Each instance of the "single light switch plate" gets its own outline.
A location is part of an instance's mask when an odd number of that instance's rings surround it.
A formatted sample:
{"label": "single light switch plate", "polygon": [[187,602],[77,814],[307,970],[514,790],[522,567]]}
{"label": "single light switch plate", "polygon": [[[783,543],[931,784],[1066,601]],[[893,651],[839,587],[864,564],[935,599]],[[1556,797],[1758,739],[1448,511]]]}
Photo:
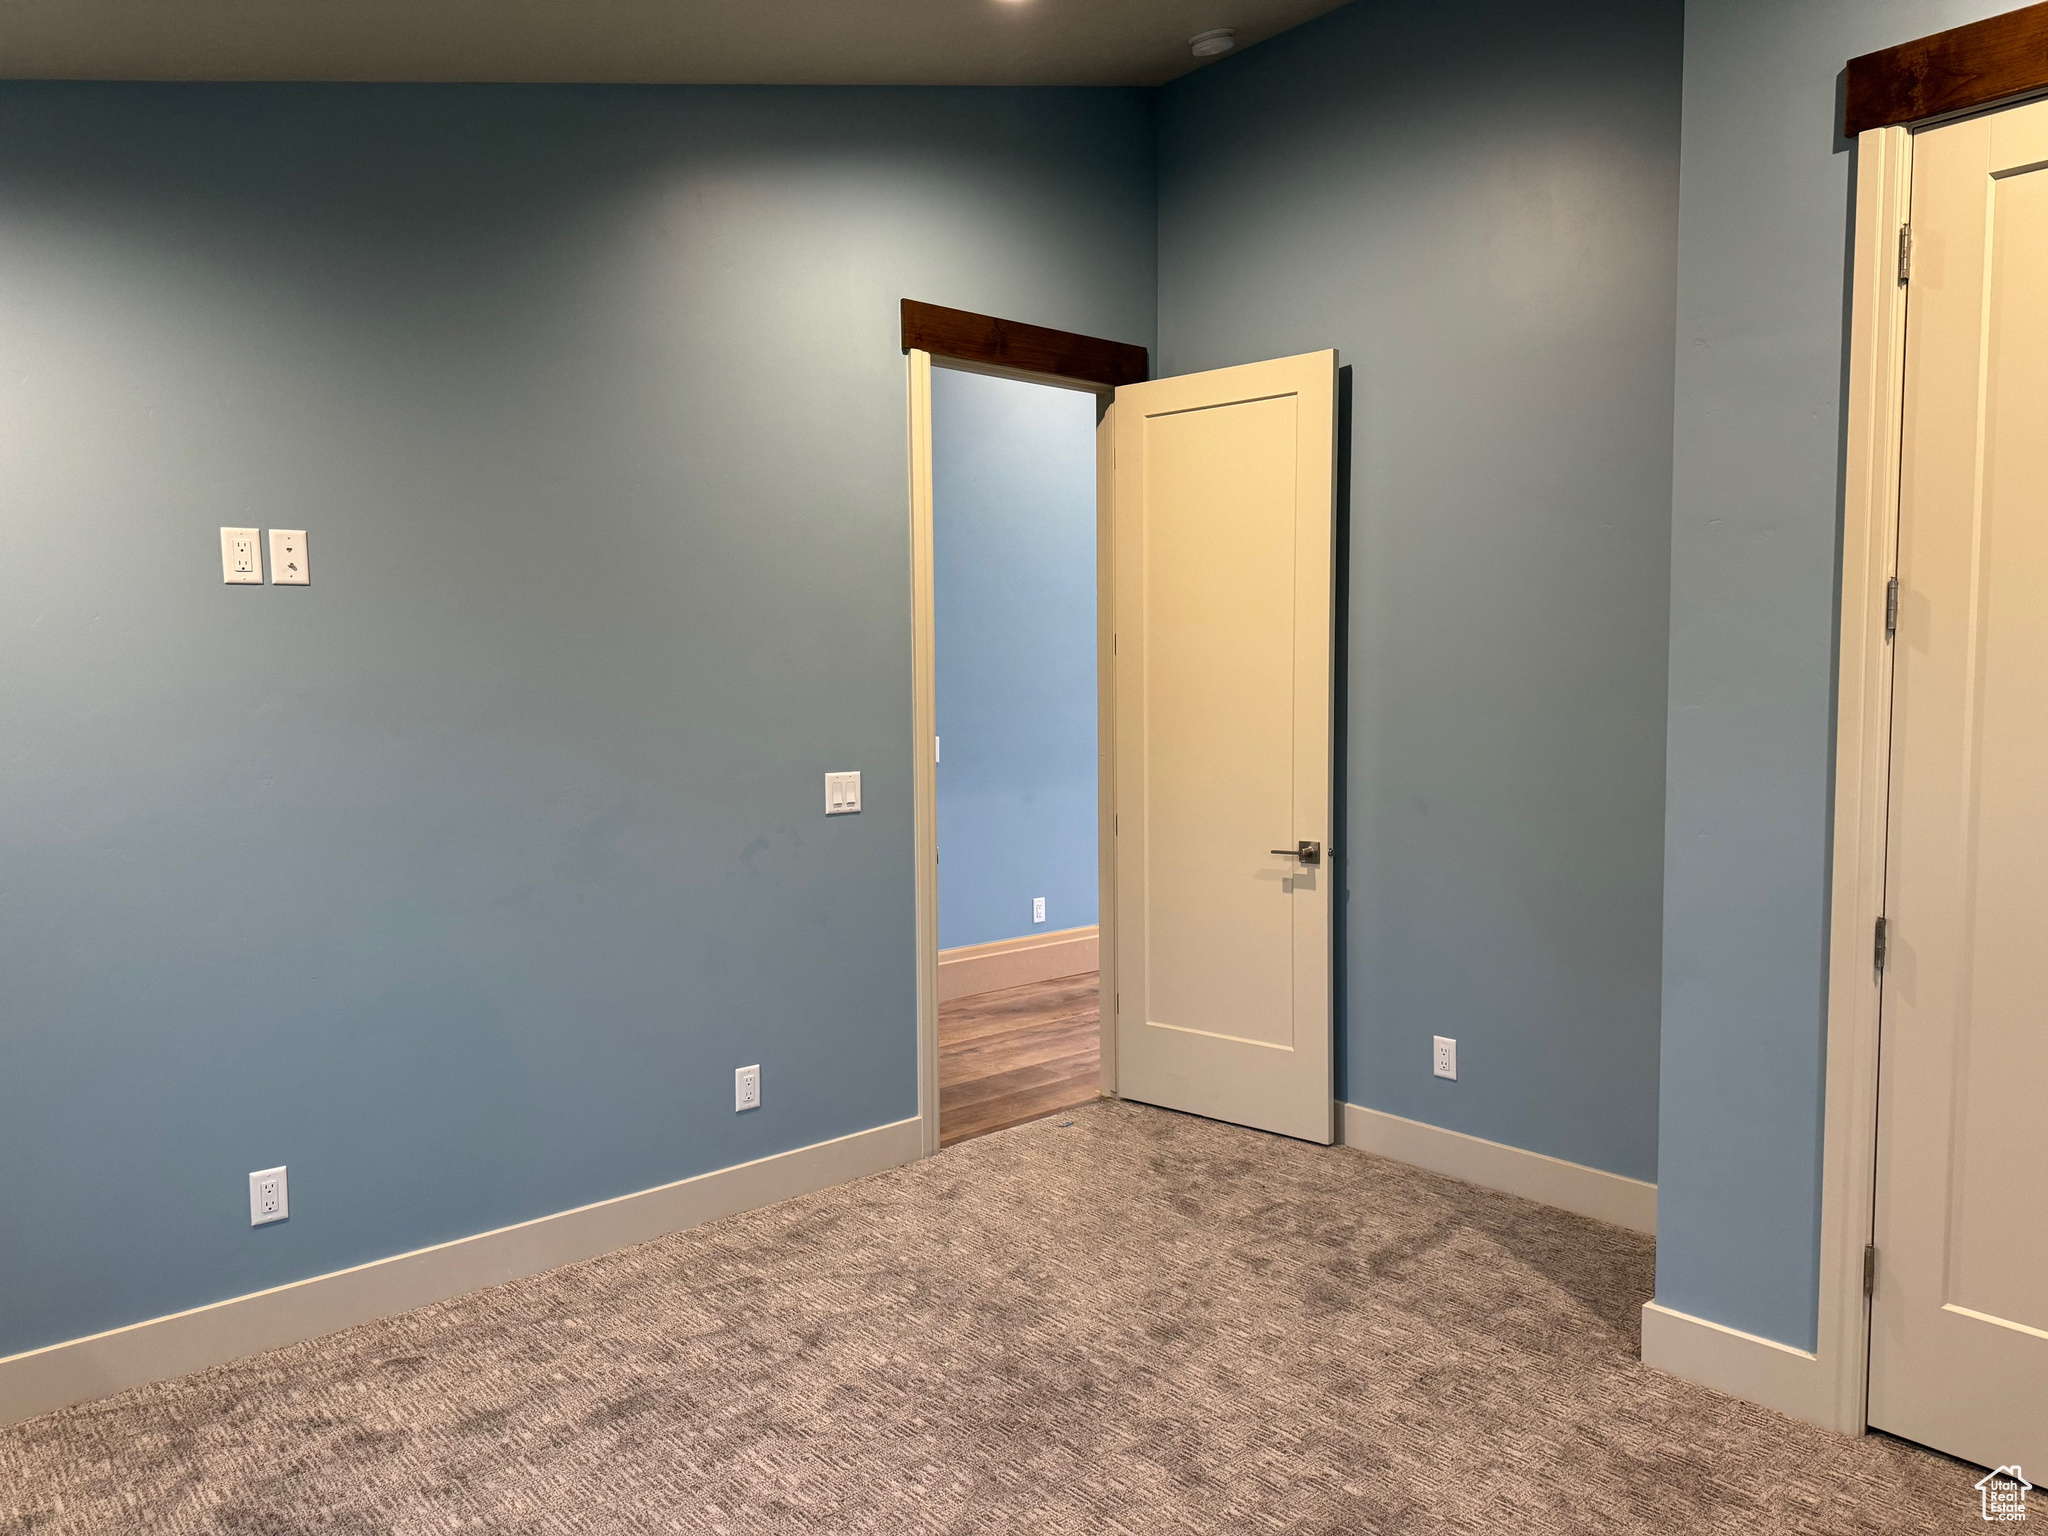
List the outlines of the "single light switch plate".
{"label": "single light switch plate", "polygon": [[1034,924],[1046,921],[1046,898],[1041,896],[1033,898],[1033,905],[1032,920]]}
{"label": "single light switch plate", "polygon": [[252,1227],[288,1219],[289,1214],[287,1176],[287,1169],[282,1166],[249,1173],[250,1220]]}
{"label": "single light switch plate", "polygon": [[826,785],[826,809],[828,815],[858,813],[861,809],[861,774],[857,771],[845,772],[829,772],[825,775]]}
{"label": "single light switch plate", "polygon": [[306,549],[306,533],[302,530],[270,529],[269,537],[271,584],[309,585],[309,570]]}
{"label": "single light switch plate", "polygon": [[759,1108],[761,1104],[761,1069],[759,1064],[735,1069],[735,1112],[743,1112]]}
{"label": "single light switch plate", "polygon": [[235,528],[223,527],[220,531],[224,583],[229,584],[262,584],[263,580],[260,547],[260,530],[253,528]]}
{"label": "single light switch plate", "polygon": [[1455,1038],[1436,1036],[1434,1040],[1433,1071],[1435,1076],[1452,1080],[1457,1079],[1457,1043]]}

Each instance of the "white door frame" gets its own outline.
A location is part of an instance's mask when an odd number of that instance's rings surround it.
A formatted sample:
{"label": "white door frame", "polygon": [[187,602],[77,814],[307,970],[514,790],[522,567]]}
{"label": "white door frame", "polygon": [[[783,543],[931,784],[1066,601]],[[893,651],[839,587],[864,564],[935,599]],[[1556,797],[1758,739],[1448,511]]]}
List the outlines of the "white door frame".
{"label": "white door frame", "polygon": [[[1096,524],[1097,528],[1098,857],[1101,997],[1114,997],[1114,806],[1112,625],[1110,552],[1113,521],[1109,516],[1113,443],[1113,388],[1072,378],[967,362],[912,348],[907,354],[909,507],[912,591],[912,690],[918,1093],[923,1154],[937,1153],[940,1143],[938,1006],[937,811],[931,372],[934,366],[1001,376],[1093,394],[1098,399]],[[1114,1011],[1099,1007],[1102,1093],[1116,1093]]]}
{"label": "white door frame", "polygon": [[1845,1434],[1865,1433],[1870,1311],[1864,1292],[1864,1261],[1874,1222],[1880,984],[1874,949],[1876,920],[1882,912],[1890,757],[1892,653],[1885,626],[1887,589],[1897,567],[1906,287],[1899,282],[1900,231],[1910,208],[1912,131],[1903,125],[1869,129],[1858,137],[1838,647],[1822,1162],[1816,1349],[1804,1351],[1651,1303],[1644,1307],[1642,1357],[1646,1363]]}
{"label": "white door frame", "polygon": [[1864,1289],[1865,1255],[1874,1224],[1881,974],[1875,960],[1875,928],[1883,909],[1889,791],[1893,656],[1886,623],[1888,584],[1897,571],[1907,285],[1900,283],[1900,230],[1909,217],[1913,137],[1908,127],[1868,129],[1859,136],[1838,657],[1835,795],[1831,881],[1817,1352],[1821,1382],[1815,1405],[1834,1428],[1858,1435],[1865,1431],[1870,1308]]}

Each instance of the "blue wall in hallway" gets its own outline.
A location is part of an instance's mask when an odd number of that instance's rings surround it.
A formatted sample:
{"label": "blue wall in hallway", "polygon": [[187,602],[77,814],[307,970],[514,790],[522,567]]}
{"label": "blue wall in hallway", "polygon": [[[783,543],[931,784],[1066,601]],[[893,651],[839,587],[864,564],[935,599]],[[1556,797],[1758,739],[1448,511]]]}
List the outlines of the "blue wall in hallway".
{"label": "blue wall in hallway", "polygon": [[[1143,92],[107,86],[0,87],[0,741],[0,1355],[286,1282],[915,1114],[905,392],[896,303],[907,295],[1150,344],[1155,298],[1152,103]],[[224,588],[216,529],[238,523],[309,529],[311,588]],[[293,1219],[251,1230],[245,1173],[289,1164]],[[866,810],[826,821],[822,774],[862,769]],[[762,1063],[765,1107],[733,1115],[732,1069]]]}
{"label": "blue wall in hallway", "polygon": [[[938,729],[944,747],[938,771],[939,940],[946,949],[1097,923],[1095,397],[1074,391],[939,368],[933,374],[934,551]],[[1046,897],[1046,921],[1032,921],[1032,897]]]}
{"label": "blue wall in hallway", "polygon": [[[1349,598],[1346,884],[1340,1089],[1353,1102],[1642,1179],[1655,1178],[1672,352],[1681,20],[1678,0],[1572,0],[1540,7],[1484,0],[1456,7],[1358,3],[1166,87],[1160,95],[1160,372],[1181,372],[1334,346],[1354,371]],[[1430,1076],[1431,1035],[1460,1039],[1460,1081]]]}
{"label": "blue wall in hallway", "polygon": [[1816,1338],[1834,698],[1853,145],[1841,139],[1838,79],[1847,58],[2010,9],[2004,0],[1694,0],[1687,7],[1671,603],[1658,1300],[1672,1308],[1806,1349]]}

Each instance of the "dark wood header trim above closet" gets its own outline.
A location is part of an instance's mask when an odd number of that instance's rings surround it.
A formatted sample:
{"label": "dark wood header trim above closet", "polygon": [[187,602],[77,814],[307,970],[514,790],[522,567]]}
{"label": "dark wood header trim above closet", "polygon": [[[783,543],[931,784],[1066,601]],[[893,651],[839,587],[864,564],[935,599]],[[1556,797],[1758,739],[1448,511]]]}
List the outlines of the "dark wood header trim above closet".
{"label": "dark wood header trim above closet", "polygon": [[1867,129],[1907,123],[1972,109],[2048,88],[2048,3],[2042,3],[1858,57],[1847,64],[1844,132],[1852,138]]}
{"label": "dark wood header trim above closet", "polygon": [[969,362],[1077,380],[1111,387],[1145,381],[1150,375],[1146,348],[906,299],[902,300],[902,345],[905,350],[916,349]]}

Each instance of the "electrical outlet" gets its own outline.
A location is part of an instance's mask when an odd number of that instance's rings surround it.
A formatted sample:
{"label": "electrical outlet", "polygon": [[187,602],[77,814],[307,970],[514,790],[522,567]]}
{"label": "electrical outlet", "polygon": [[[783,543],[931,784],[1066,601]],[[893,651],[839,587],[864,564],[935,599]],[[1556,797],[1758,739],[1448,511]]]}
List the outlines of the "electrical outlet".
{"label": "electrical outlet", "polygon": [[860,774],[857,770],[826,773],[826,814],[831,815],[857,813],[861,810],[861,795]]}
{"label": "electrical outlet", "polygon": [[255,1226],[287,1219],[289,1214],[287,1176],[287,1169],[282,1166],[249,1173],[250,1224]]}
{"label": "electrical outlet", "polygon": [[304,531],[270,529],[269,534],[271,574],[272,584],[306,585],[310,580],[306,549],[306,536]]}
{"label": "electrical outlet", "polygon": [[761,1104],[761,1069],[758,1064],[737,1069],[735,1075],[735,1113],[759,1108]]}
{"label": "electrical outlet", "polygon": [[224,584],[262,584],[263,578],[258,529],[222,527],[220,531]]}
{"label": "electrical outlet", "polygon": [[1434,1041],[1433,1070],[1435,1076],[1453,1080],[1457,1079],[1457,1041],[1452,1037],[1435,1036]]}
{"label": "electrical outlet", "polygon": [[1043,923],[1046,919],[1046,898],[1041,896],[1033,898],[1032,919],[1033,923]]}

